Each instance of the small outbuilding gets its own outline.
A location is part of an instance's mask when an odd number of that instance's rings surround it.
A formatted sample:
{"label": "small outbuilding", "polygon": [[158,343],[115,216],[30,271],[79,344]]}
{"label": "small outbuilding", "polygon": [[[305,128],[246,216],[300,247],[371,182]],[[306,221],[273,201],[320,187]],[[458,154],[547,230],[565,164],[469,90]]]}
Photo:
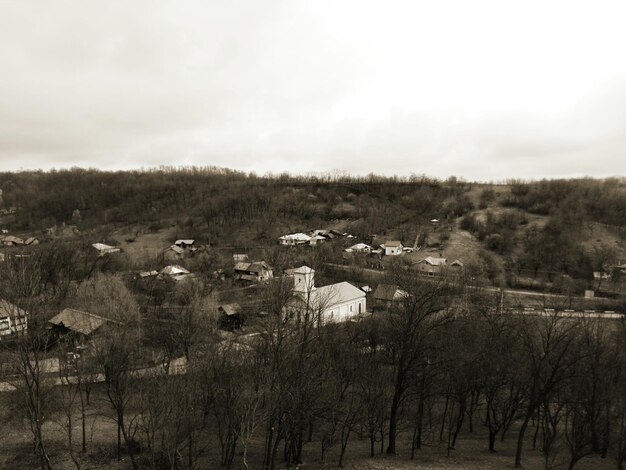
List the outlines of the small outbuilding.
{"label": "small outbuilding", "polygon": [[95,243],[91,246],[96,249],[98,253],[98,256],[103,256],[109,254],[120,252],[120,249],[103,243]]}
{"label": "small outbuilding", "polygon": [[242,312],[241,306],[237,303],[230,303],[228,304],[223,304],[218,307],[218,310],[220,314],[220,327],[227,330],[232,331],[239,329],[243,326],[244,322],[244,318]]}

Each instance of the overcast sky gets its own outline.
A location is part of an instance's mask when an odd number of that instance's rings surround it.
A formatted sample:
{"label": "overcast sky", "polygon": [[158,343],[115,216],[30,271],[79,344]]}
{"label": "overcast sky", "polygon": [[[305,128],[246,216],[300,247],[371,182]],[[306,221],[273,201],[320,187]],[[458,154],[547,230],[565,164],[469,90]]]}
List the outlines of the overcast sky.
{"label": "overcast sky", "polygon": [[363,0],[137,1],[54,1],[0,0],[0,170],[80,166],[107,169],[122,169],[168,165],[217,165],[248,171],[300,173],[338,171],[354,173],[453,175],[480,180],[574,176],[626,175],[626,4],[622,2],[480,1],[371,2]]}

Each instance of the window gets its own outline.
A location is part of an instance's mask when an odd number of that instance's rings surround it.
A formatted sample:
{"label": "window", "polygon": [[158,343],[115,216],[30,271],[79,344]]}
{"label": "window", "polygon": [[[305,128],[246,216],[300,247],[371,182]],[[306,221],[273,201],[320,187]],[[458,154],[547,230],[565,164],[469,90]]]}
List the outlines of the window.
{"label": "window", "polygon": [[350,312],[354,311],[353,310],[353,306],[351,304],[350,306]]}

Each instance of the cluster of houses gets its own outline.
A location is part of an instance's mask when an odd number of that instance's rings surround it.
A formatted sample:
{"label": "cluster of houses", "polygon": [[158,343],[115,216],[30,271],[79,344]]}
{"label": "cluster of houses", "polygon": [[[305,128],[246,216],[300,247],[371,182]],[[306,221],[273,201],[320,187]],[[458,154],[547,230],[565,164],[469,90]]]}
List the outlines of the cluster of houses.
{"label": "cluster of houses", "polygon": [[347,253],[370,254],[376,254],[388,256],[399,256],[413,251],[413,247],[405,247],[399,240],[389,240],[379,245],[379,248],[375,248],[365,243],[358,243],[344,250]]}
{"label": "cluster of houses", "polygon": [[[375,254],[381,256],[400,256],[414,251],[412,247],[405,247],[400,241],[394,240],[389,240],[379,245],[378,249],[364,243],[358,243],[344,250],[345,252],[353,254]],[[419,260],[414,263],[415,270],[426,275],[431,276],[440,275],[445,271],[449,273],[454,273],[454,271],[459,270],[464,266],[460,260],[456,259],[449,262],[447,258],[441,257],[427,256],[426,258]]]}
{"label": "cluster of houses", "polygon": [[[306,315],[314,322],[323,324],[348,321],[366,312],[366,291],[357,287],[346,281],[319,287],[315,285],[315,270],[304,265],[298,268],[286,270],[285,276],[293,280],[292,295],[285,309],[284,314],[289,315],[293,314],[301,317]],[[244,324],[245,314],[244,310],[237,302],[220,305],[219,310],[221,316],[220,321],[222,327],[232,330],[240,328]]]}
{"label": "cluster of houses", "polygon": [[319,229],[311,231],[307,234],[301,232],[284,235],[278,238],[280,244],[285,246],[308,245],[314,246],[318,244],[326,242],[327,240],[331,240],[339,238],[355,238],[354,236],[347,233],[332,229],[330,230]]}

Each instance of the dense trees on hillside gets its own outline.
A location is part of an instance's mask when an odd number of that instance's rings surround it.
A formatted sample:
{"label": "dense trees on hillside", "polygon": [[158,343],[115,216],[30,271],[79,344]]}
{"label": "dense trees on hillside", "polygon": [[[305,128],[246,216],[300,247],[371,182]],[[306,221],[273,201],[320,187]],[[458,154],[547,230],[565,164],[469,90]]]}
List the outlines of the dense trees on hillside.
{"label": "dense trees on hillside", "polygon": [[331,217],[370,218],[374,228],[380,227],[380,215],[375,212],[381,207],[385,218],[399,209],[420,217],[436,216],[443,207],[452,215],[462,215],[472,204],[462,195],[464,183],[445,184],[429,178],[385,178],[372,175],[364,178],[342,177],[259,177],[234,171],[212,168],[193,168],[109,173],[80,169],[40,172],[1,173],[0,179],[5,205],[19,208],[16,218],[18,226],[24,228],[42,228],[58,223],[77,222],[76,210],[80,211],[81,224],[155,222],[165,217],[201,217],[211,228],[256,223],[275,218],[309,221]]}
{"label": "dense trees on hillside", "polygon": [[591,179],[580,179],[576,180],[545,180],[530,183],[514,182],[509,196],[505,200],[505,204],[523,209],[533,213],[545,215],[559,213],[573,221],[590,220],[618,226],[624,228],[626,221],[626,186],[623,181],[616,179],[608,179],[600,181]]}

